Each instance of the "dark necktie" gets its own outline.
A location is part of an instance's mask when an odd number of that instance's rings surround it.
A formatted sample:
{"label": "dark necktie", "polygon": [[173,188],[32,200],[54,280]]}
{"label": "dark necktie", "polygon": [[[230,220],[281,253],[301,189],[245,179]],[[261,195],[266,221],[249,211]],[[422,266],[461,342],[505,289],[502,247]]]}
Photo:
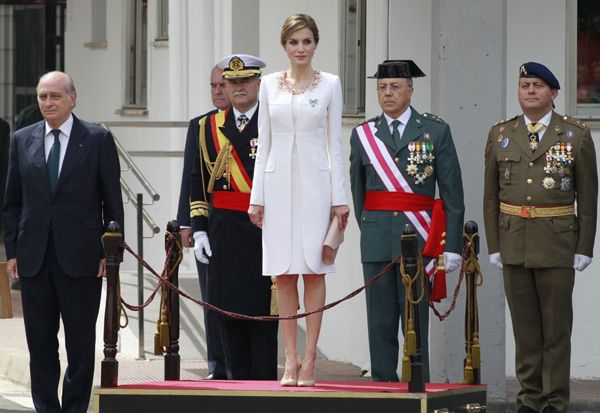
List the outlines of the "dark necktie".
{"label": "dark necktie", "polygon": [[241,132],[245,127],[248,121],[248,117],[244,114],[240,114],[237,119],[238,121],[238,130]]}
{"label": "dark necktie", "polygon": [[536,151],[539,141],[539,132],[543,130],[545,127],[545,125],[541,123],[536,123],[532,122],[528,124],[527,125],[529,142],[529,146],[532,151]]}
{"label": "dark necktie", "polygon": [[49,155],[47,161],[47,167],[50,186],[53,193],[57,185],[59,173],[60,151],[60,142],[59,138],[60,134],[60,129],[54,129],[51,131],[54,136],[54,142],[50,150]]}
{"label": "dark necktie", "polygon": [[391,124],[392,124],[393,130],[392,134],[394,142],[395,142],[396,146],[399,146],[400,144],[400,140],[399,125],[402,123],[398,120],[394,120]]}

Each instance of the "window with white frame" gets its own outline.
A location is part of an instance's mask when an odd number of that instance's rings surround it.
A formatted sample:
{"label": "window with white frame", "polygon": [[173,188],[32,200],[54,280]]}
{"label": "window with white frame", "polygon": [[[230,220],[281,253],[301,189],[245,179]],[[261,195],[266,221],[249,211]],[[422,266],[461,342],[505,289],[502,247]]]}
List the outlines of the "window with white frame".
{"label": "window with white frame", "polygon": [[343,0],[341,3],[341,41],[340,54],[341,70],[340,69],[343,92],[344,106],[344,115],[359,115],[364,113],[365,107],[365,80],[366,74],[365,70],[366,52],[366,0]]}
{"label": "window with white frame", "polygon": [[600,2],[597,0],[577,0],[577,36],[576,41],[577,45],[576,96],[577,111],[578,115],[584,115],[596,117],[600,117]]}
{"label": "window with white frame", "polygon": [[168,16],[169,18],[168,9],[169,4],[168,0],[157,0],[157,29],[156,40],[168,40]]}
{"label": "window with white frame", "polygon": [[84,44],[85,47],[92,48],[107,48],[107,27],[106,29],[107,9],[106,0],[94,0],[91,4],[91,41]]}
{"label": "window with white frame", "polygon": [[148,0],[128,0],[129,10],[128,9],[127,42],[127,81],[125,106],[144,108],[147,104],[147,73],[148,27],[147,22]]}

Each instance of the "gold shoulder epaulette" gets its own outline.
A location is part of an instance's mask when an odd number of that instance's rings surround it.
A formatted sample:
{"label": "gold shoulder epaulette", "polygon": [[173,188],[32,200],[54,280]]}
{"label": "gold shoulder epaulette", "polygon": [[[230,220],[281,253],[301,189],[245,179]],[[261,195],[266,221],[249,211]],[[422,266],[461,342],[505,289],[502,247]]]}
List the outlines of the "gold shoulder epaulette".
{"label": "gold shoulder epaulette", "polygon": [[583,129],[587,128],[587,127],[586,123],[578,119],[565,115],[561,117],[561,118],[563,122],[570,124],[577,127],[581,129]]}
{"label": "gold shoulder epaulette", "polygon": [[198,121],[198,122],[200,126],[201,122],[206,122],[210,118],[211,114],[205,114],[204,116],[200,117]]}
{"label": "gold shoulder epaulette", "polygon": [[495,126],[507,123],[512,121],[518,118],[518,115],[513,116],[513,117],[502,120],[496,122],[494,126]]}
{"label": "gold shoulder epaulette", "polygon": [[441,124],[445,124],[444,120],[434,114],[426,112],[424,112],[423,114],[422,112],[422,117],[426,119],[432,120]]}

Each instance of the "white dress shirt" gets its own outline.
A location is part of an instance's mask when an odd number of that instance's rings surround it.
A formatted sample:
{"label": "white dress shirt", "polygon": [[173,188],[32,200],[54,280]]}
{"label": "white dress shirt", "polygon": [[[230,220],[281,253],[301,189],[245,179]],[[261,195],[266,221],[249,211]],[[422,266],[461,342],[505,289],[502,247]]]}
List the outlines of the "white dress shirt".
{"label": "white dress shirt", "polygon": [[393,127],[392,122],[395,120],[401,121],[398,127],[399,134],[401,138],[403,134],[403,132],[410,118],[412,112],[410,106],[396,119],[395,119],[384,113],[384,116],[388,124],[389,130],[390,128],[390,132],[393,136]]}
{"label": "white dress shirt", "polygon": [[239,127],[238,117],[242,114],[246,115],[247,119],[248,118],[247,122],[249,123],[257,109],[258,105],[258,101],[252,108],[250,108],[247,112],[243,113],[239,111],[233,107],[231,108],[233,109],[236,123],[236,127]]}
{"label": "white dress shirt", "polygon": [[[549,111],[548,113],[537,122],[535,123],[539,123],[544,124],[545,128],[538,132],[538,140],[541,142],[543,136],[548,127],[551,120],[552,115],[552,111]],[[524,116],[525,124],[527,125],[533,122],[525,115]]]}

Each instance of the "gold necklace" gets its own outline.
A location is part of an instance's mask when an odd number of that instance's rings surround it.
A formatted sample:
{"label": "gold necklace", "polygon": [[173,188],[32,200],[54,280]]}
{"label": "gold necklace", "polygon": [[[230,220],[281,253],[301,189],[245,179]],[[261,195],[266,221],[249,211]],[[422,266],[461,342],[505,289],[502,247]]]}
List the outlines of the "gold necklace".
{"label": "gold necklace", "polygon": [[294,90],[290,85],[288,81],[288,76],[286,71],[281,72],[278,83],[278,87],[283,90],[290,92],[290,93],[299,95],[305,93],[306,91],[315,89],[319,85],[321,77],[320,76],[320,72],[314,69],[311,79],[306,83],[298,90]]}

